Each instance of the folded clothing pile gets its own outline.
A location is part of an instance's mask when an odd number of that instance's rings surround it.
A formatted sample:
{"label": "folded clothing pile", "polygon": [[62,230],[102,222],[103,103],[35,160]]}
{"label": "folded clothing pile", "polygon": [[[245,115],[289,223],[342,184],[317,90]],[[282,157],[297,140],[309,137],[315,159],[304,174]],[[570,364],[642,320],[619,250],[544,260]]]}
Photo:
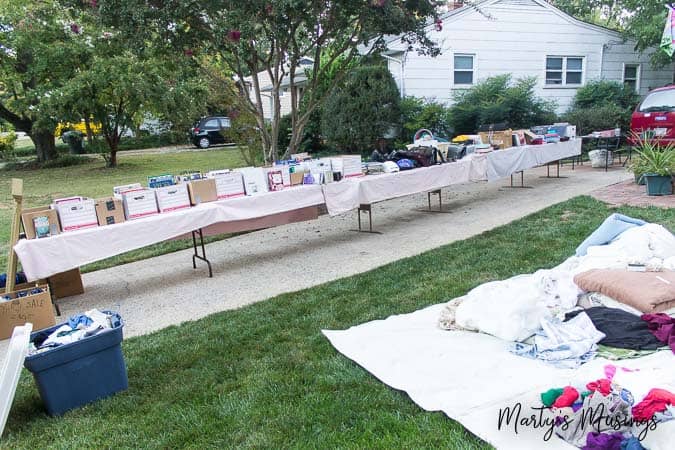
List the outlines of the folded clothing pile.
{"label": "folded clothing pile", "polygon": [[32,340],[28,353],[31,355],[44,352],[63,345],[78,341],[90,336],[93,336],[111,329],[120,324],[115,323],[119,319],[114,315],[103,312],[93,309],[82,314],[75,315],[70,317],[67,323],[59,327],[50,333],[43,332],[37,334]]}
{"label": "folded clothing pile", "polygon": [[[675,313],[675,236],[662,226],[619,215],[613,214],[577,249],[577,253],[556,267],[499,281],[488,282],[475,288],[462,297],[450,301],[441,313],[438,324],[442,329],[479,331],[513,343],[511,351],[519,355],[540,359],[559,367],[573,368],[593,358],[598,350],[597,345],[649,351],[654,351],[669,344],[675,353],[675,324],[669,314]],[[569,324],[565,320],[565,314],[576,309],[598,305],[618,308],[635,316],[628,320],[614,321],[615,313],[607,309],[591,311],[590,320],[582,319]],[[642,268],[643,272],[631,271],[636,267]],[[604,322],[613,322],[608,326],[598,324]]]}

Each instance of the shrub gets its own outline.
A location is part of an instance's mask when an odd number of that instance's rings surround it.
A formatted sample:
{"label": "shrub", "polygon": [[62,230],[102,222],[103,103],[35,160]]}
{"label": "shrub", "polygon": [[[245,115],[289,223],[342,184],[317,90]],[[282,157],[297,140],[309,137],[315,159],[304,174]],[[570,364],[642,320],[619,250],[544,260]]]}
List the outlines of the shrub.
{"label": "shrub", "polygon": [[373,148],[378,138],[388,137],[392,131],[398,132],[400,127],[400,95],[394,80],[386,66],[382,65],[368,65],[355,68],[347,77],[344,84],[336,88],[325,104],[322,113],[322,133],[329,143],[344,151],[360,151]]}
{"label": "shrub", "polygon": [[11,160],[15,158],[15,144],[17,137],[15,133],[11,131],[3,133],[0,133],[0,160]]}
{"label": "shrub", "polygon": [[406,97],[400,101],[402,120],[402,134],[400,137],[401,142],[407,144],[411,143],[412,138],[416,131],[423,128],[430,130],[436,136],[440,136],[448,138],[452,135],[452,128],[449,121],[449,109],[443,104],[433,100],[427,101],[423,99],[414,97]]}
{"label": "shrub", "polygon": [[563,120],[577,126],[577,135],[586,135],[594,131],[613,129],[618,126],[625,130],[629,128],[630,122],[630,115],[624,109],[617,105],[609,104],[603,104],[586,108],[572,109],[562,116]]}
{"label": "shrub", "polygon": [[473,133],[482,125],[486,124],[506,122],[511,128],[528,128],[535,125],[546,124],[555,121],[555,103],[537,97],[534,92],[537,78],[523,78],[512,81],[510,73],[484,79],[470,89],[456,92],[453,98],[454,103],[450,110],[450,122],[456,134]]}
{"label": "shrub", "polygon": [[624,109],[633,109],[639,100],[639,96],[628,86],[616,81],[598,80],[588,81],[586,85],[578,89],[575,95],[572,109],[587,108],[608,104],[616,105]]}

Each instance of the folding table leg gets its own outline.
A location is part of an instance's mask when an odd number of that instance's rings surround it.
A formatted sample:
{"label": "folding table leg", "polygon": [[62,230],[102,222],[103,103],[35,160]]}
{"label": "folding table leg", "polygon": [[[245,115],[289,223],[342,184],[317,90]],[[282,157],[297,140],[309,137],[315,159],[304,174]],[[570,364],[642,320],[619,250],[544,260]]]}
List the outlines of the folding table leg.
{"label": "folding table leg", "polygon": [[[194,252],[192,256],[193,268],[196,269],[196,259],[199,259],[207,263],[208,268],[209,272],[209,277],[212,278],[213,276],[212,271],[212,267],[210,261],[206,258],[204,242],[202,228],[192,231],[193,247],[193,252]],[[201,249],[201,256],[198,252],[197,241],[196,237],[198,233],[199,236]]]}
{"label": "folding table leg", "polygon": [[[436,190],[427,192],[428,200],[428,208],[420,208],[415,211],[425,212],[436,213],[451,213],[451,211],[443,208],[442,199],[442,192],[441,188]],[[431,198],[432,195],[437,195],[438,197],[439,206],[438,209],[432,209]]]}
{"label": "folding table leg", "polygon": [[533,188],[532,186],[528,186],[524,185],[524,171],[521,171],[516,173],[520,173],[520,185],[514,185],[513,180],[513,174],[510,175],[510,185],[508,186],[502,186],[505,188]]}
{"label": "folding table leg", "polygon": [[[368,204],[360,204],[357,210],[358,220],[358,230],[349,230],[354,231],[366,233],[379,234],[383,234],[380,232],[374,231],[372,225],[372,205]],[[369,229],[367,230],[362,229],[361,220],[361,212],[368,212],[369,224]]]}
{"label": "folding table leg", "polygon": [[[547,175],[545,176],[540,176],[540,178],[568,178],[565,176],[560,176],[560,172],[561,160],[556,160],[558,161],[548,163],[546,164],[547,170]],[[556,175],[551,177],[550,172],[550,166],[555,163],[556,165]]]}

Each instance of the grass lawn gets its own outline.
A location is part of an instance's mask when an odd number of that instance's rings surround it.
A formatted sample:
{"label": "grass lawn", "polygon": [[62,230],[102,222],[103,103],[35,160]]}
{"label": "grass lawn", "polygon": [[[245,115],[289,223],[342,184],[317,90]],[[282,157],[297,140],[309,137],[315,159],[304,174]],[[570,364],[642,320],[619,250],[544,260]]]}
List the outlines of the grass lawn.
{"label": "grass lawn", "polygon": [[[490,447],[441,413],[426,413],[401,392],[390,389],[347,358],[337,353],[319,331],[323,329],[341,329],[394,314],[409,312],[461,295],[478,284],[556,265],[572,254],[577,245],[614,210],[588,197],[579,197],[483,234],[357,275],[272,299],[125,341],[123,347],[128,368],[130,390],[54,419],[45,414],[31,376],[24,370],[8,422],[2,446],[14,448],[74,448],[78,447],[155,448],[208,448],[242,447],[265,448],[438,448],[461,449]],[[675,215],[672,210],[620,208],[620,212],[675,228]],[[448,367],[447,380],[452,383],[453,367]]]}
{"label": "grass lawn", "polygon": [[[0,171],[0,272],[5,272],[13,202],[10,192],[10,178],[22,178],[24,182],[24,208],[47,205],[55,198],[78,195],[94,198],[112,196],[112,186],[138,182],[147,185],[147,176],[168,173],[176,174],[185,170],[208,170],[238,167],[244,165],[239,149],[219,148],[208,151],[156,154],[138,156],[118,154],[119,166],[115,169],[106,169],[103,159],[81,165],[63,168],[13,171],[5,170]],[[83,268],[84,271],[95,270],[191,247],[191,242],[185,240],[165,242],[92,264]]]}

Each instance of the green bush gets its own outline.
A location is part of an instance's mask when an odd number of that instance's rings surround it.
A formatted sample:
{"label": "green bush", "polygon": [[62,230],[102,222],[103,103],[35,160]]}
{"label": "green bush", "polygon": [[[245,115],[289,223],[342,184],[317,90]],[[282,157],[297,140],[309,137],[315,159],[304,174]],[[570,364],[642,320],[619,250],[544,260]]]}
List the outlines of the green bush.
{"label": "green bush", "polygon": [[577,126],[577,135],[586,135],[594,131],[613,129],[618,126],[624,130],[628,129],[630,125],[630,115],[624,109],[619,106],[611,104],[601,104],[601,105],[585,108],[573,109],[564,114],[562,118],[564,121]]}
{"label": "green bush", "polygon": [[622,108],[632,110],[639,100],[639,96],[628,86],[616,81],[598,80],[588,81],[586,85],[578,89],[574,99],[572,109],[589,108],[606,104],[610,104],[618,106]]}
{"label": "green bush", "polygon": [[394,80],[386,66],[382,65],[366,65],[355,68],[346,78],[344,85],[337,87],[328,98],[323,108],[322,115],[322,132],[329,144],[334,146],[343,151],[362,151],[372,149],[378,138],[387,137],[392,131],[399,132],[401,116],[400,109],[400,95]]}
{"label": "green bush", "polygon": [[551,123],[556,120],[555,103],[537,97],[534,92],[537,78],[523,78],[512,81],[511,74],[504,74],[483,80],[470,89],[456,92],[453,98],[454,103],[450,110],[450,122],[456,134],[474,133],[482,125],[505,122],[511,128],[528,128],[532,126]]}
{"label": "green bush", "polygon": [[639,98],[631,88],[618,82],[602,80],[593,80],[577,90],[572,106],[563,117],[565,121],[577,126],[577,134],[583,135],[596,131],[611,129],[618,127],[625,131],[629,129],[631,113]]}
{"label": "green bush", "polygon": [[400,137],[400,143],[407,144],[411,143],[414,135],[418,130],[423,128],[431,131],[434,135],[449,138],[452,134],[452,129],[449,119],[449,109],[443,104],[433,100],[429,101],[419,98],[409,96],[402,99],[400,103],[402,119],[402,134]]}
{"label": "green bush", "polygon": [[0,160],[8,161],[13,159],[16,157],[15,152],[15,145],[17,138],[16,134],[12,131],[11,131],[0,134]]}

